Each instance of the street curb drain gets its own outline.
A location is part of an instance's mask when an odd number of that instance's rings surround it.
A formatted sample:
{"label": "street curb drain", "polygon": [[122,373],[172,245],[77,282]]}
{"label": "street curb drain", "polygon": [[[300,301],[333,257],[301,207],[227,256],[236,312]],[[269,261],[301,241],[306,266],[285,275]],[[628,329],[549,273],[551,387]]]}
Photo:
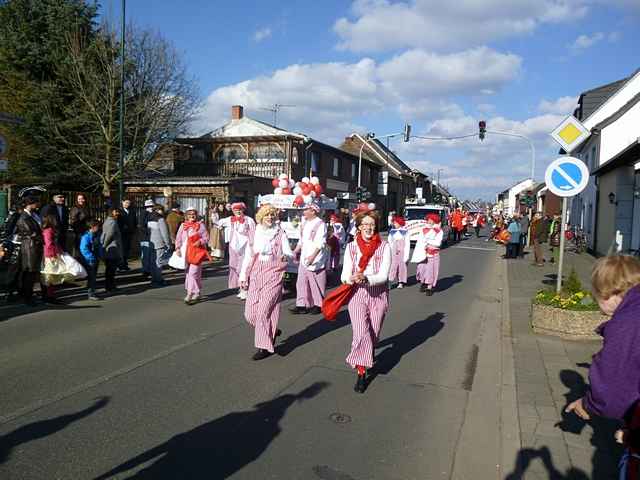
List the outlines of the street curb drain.
{"label": "street curb drain", "polygon": [[351,423],[352,419],[349,415],[338,412],[333,412],[329,417],[329,419],[333,422],[337,424],[342,424]]}

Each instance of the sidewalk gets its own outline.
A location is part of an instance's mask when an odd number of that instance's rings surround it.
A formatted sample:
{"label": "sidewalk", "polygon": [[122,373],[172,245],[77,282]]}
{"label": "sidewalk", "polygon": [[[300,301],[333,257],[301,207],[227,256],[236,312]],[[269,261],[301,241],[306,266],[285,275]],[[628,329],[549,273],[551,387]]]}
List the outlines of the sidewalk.
{"label": "sidewalk", "polygon": [[[554,286],[558,266],[548,263],[543,267],[532,266],[529,258],[503,261],[507,262],[510,316],[515,368],[518,415],[521,443],[520,450],[507,478],[512,479],[592,479],[603,480],[617,478],[616,470],[621,451],[612,439],[616,424],[599,418],[585,423],[572,414],[564,414],[564,407],[570,402],[582,396],[584,392],[591,358],[601,347],[601,341],[579,342],[534,334],[529,326],[531,300],[538,290]],[[587,254],[578,255],[569,252],[565,257],[564,278],[574,267],[585,289],[590,288],[590,271],[595,259]]]}

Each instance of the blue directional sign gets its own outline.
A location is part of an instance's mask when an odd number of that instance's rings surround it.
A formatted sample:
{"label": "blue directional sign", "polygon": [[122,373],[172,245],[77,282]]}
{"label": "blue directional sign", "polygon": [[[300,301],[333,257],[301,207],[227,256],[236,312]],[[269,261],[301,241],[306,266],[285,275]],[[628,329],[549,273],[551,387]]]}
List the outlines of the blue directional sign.
{"label": "blue directional sign", "polygon": [[583,191],[587,186],[589,179],[589,172],[588,168],[583,161],[577,158],[569,156],[565,156],[557,159],[550,164],[545,173],[545,180],[547,188],[556,195],[562,197],[569,197],[574,196]]}

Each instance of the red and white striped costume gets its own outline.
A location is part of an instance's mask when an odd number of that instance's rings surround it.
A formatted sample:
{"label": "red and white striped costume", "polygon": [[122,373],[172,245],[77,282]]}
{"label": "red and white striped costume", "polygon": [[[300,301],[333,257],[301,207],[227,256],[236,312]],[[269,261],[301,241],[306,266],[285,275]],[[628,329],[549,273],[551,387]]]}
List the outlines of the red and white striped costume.
{"label": "red and white striped costume", "polygon": [[229,233],[229,269],[228,288],[237,288],[240,286],[239,277],[241,267],[246,247],[252,240],[256,227],[255,220],[243,214],[241,220],[234,216],[228,217],[219,222]]}
{"label": "red and white striped costume", "polygon": [[248,323],[254,326],[254,343],[256,348],[274,352],[274,339],[279,319],[282,294],[282,287],[287,261],[283,260],[283,256],[291,258],[293,254],[289,246],[289,241],[284,231],[278,227],[266,228],[260,225],[256,228],[253,244],[248,246],[246,250],[240,274],[240,281],[248,281],[249,285],[245,307],[245,317]]}
{"label": "red and white striped costume", "polygon": [[388,238],[391,249],[392,257],[391,269],[389,275],[389,281],[397,281],[401,283],[407,283],[407,263],[409,259],[410,251],[410,236],[407,229],[402,227],[398,229],[391,229]]}
{"label": "red and white striped costume", "polygon": [[[317,217],[312,220],[302,222],[300,238],[297,248],[300,252],[300,261],[296,286],[297,297],[296,298],[296,306],[300,307],[309,308],[314,306],[321,307],[324,298],[326,286],[326,274],[327,252],[325,248],[326,242],[326,225],[321,218]],[[316,249],[320,250],[311,264],[307,264],[307,257]]]}
{"label": "red and white striped costume", "polygon": [[439,274],[440,256],[439,252],[443,237],[443,232],[438,224],[431,228],[427,227],[423,229],[418,238],[411,261],[418,264],[416,272],[416,279],[420,282],[428,286],[432,287],[436,286]]}
{"label": "red and white striped costume", "polygon": [[[373,355],[374,347],[378,340],[384,319],[389,307],[389,298],[388,277],[391,265],[391,249],[388,243],[383,241],[376,250],[363,273],[368,280],[368,284],[357,284],[348,305],[348,310],[353,332],[351,351],[345,360],[353,369],[357,365],[369,368],[373,367]],[[341,279],[343,283],[350,283],[350,277],[358,272],[358,261],[362,255],[356,241],[347,244],[345,254]]]}

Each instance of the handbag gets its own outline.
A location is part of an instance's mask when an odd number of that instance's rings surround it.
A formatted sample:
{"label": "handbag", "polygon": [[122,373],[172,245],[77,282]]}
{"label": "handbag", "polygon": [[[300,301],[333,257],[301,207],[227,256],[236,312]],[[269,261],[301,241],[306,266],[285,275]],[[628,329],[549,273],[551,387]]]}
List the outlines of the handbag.
{"label": "handbag", "polygon": [[321,310],[326,320],[333,321],[336,319],[338,313],[342,307],[348,303],[353,293],[354,285],[344,284],[338,287],[325,296],[323,301]]}
{"label": "handbag", "polygon": [[208,252],[206,248],[200,244],[200,235],[196,234],[188,237],[186,244],[187,244],[186,257],[186,262],[193,265],[199,265],[206,259],[212,260],[211,259]]}
{"label": "handbag", "polygon": [[181,255],[178,255],[176,251],[174,251],[168,263],[169,266],[175,269],[184,270],[186,269],[185,259],[186,253],[186,248],[187,244],[185,243],[181,246],[180,251]]}

